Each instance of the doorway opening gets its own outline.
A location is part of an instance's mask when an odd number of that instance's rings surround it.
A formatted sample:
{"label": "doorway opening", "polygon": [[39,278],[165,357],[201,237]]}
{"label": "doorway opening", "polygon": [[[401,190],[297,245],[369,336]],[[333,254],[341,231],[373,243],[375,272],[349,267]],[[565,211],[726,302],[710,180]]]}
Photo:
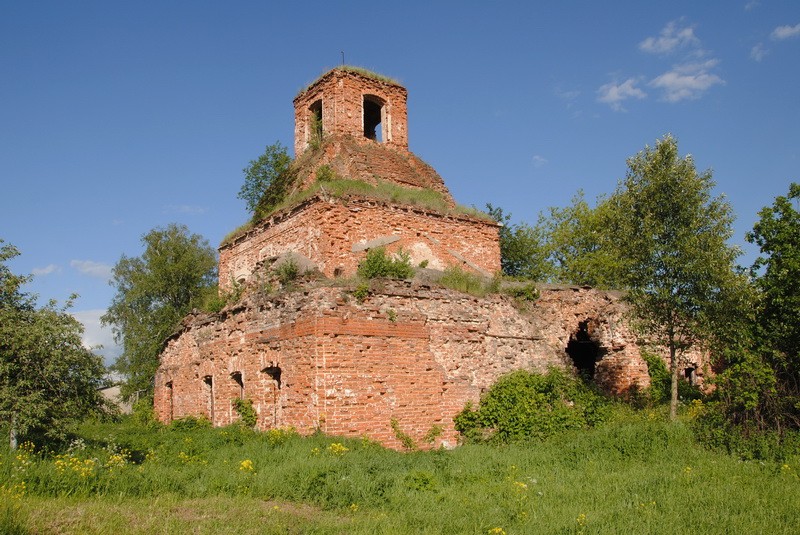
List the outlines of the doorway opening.
{"label": "doorway opening", "polygon": [[600,346],[592,340],[589,334],[588,325],[589,321],[587,320],[579,323],[578,329],[571,335],[566,350],[579,374],[585,381],[593,381],[596,373],[596,365],[603,355]]}

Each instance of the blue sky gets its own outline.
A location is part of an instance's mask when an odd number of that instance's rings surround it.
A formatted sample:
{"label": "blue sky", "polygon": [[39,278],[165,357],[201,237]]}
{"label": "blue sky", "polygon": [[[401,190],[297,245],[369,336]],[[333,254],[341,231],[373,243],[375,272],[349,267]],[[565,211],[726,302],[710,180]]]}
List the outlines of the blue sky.
{"label": "blue sky", "polygon": [[483,207],[487,201],[504,208],[517,221],[534,222],[541,209],[566,205],[580,188],[590,199],[613,190],[626,171],[626,159],[669,132],[678,138],[681,153],[692,153],[699,169],[712,169],[719,193],[726,194],[737,215],[734,242],[746,248],[745,264],[755,256],[743,241],[761,209],[800,177],[800,2],[760,0],[637,2],[558,1],[546,2],[147,2],[5,2],[0,5],[0,235],[23,253],[10,264],[15,273],[34,273],[28,290],[63,302],[72,291],[81,294],[72,311],[85,323],[87,343],[104,343],[107,360],[116,354],[108,332],[99,329],[98,319],[112,299],[109,271],[121,255],[140,255],[140,237],[154,227],[181,222],[216,246],[225,234],[248,219],[243,202],[237,199],[244,166],[275,140],[293,146],[293,98],[300,89],[342,60],[394,77],[409,90],[409,140],[411,150],[435,167],[461,204]]}

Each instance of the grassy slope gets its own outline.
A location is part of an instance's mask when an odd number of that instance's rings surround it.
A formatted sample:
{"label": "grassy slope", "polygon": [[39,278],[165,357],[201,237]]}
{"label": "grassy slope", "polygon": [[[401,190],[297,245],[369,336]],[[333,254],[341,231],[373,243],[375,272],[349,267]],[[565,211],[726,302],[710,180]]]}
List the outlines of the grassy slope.
{"label": "grassy slope", "polygon": [[[95,472],[83,477],[68,463],[60,473],[53,457],[31,456],[27,465],[3,451],[0,482],[7,489],[24,479],[28,490],[18,501],[27,526],[36,533],[488,533],[496,527],[508,533],[794,533],[800,523],[800,484],[797,457],[782,464],[747,462],[699,448],[684,424],[672,425],[646,415],[628,416],[600,429],[568,434],[544,443],[504,447],[466,446],[450,451],[399,453],[385,450],[369,442],[316,436],[305,439],[277,433],[254,434],[233,429],[189,431],[147,431],[124,425],[86,427],[83,434],[89,447],[72,455],[77,459],[95,458]],[[111,443],[132,449],[131,460],[112,469]],[[240,469],[244,459],[253,462],[253,471]],[[348,451],[338,451],[334,443],[344,445]]]}

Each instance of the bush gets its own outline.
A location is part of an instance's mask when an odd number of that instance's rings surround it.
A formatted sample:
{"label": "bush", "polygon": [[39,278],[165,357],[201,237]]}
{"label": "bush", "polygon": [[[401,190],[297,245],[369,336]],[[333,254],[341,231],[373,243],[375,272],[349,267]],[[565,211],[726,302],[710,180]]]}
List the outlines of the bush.
{"label": "bush", "polygon": [[233,400],[233,405],[234,409],[241,418],[241,423],[247,427],[252,428],[256,425],[258,417],[257,413],[253,406],[253,401],[250,399],[245,399],[237,398]]}
{"label": "bush", "polygon": [[367,279],[378,278],[384,278],[407,279],[413,277],[414,273],[414,269],[411,265],[410,258],[408,254],[401,250],[397,254],[395,258],[389,257],[383,247],[378,247],[368,251],[364,260],[359,264],[357,272],[359,276]]}
{"label": "bush", "polygon": [[533,439],[541,440],[565,431],[591,427],[604,421],[609,413],[609,403],[601,395],[594,392],[580,379],[554,367],[543,375],[520,370],[500,378],[482,398],[478,410],[473,410],[469,404],[455,417],[455,428],[469,441],[487,441],[493,443],[509,443]]}

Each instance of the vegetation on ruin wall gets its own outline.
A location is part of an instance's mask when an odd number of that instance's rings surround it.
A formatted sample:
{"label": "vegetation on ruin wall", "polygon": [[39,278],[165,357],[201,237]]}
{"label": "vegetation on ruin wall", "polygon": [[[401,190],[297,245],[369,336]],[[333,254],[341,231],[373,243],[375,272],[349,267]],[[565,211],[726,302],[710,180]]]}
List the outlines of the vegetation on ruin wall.
{"label": "vegetation on ruin wall", "polygon": [[326,72],[318,78],[306,86],[298,92],[298,96],[306,91],[323,77],[333,70],[345,71],[354,73],[385,83],[396,85],[401,85],[399,81],[390,77],[377,73],[369,69],[360,66],[344,65],[340,65]]}
{"label": "vegetation on ruin wall", "polygon": [[757,463],[702,449],[693,441],[688,411],[677,424],[669,424],[661,410],[636,412],[616,406],[606,424],[592,429],[562,432],[546,440],[505,446],[467,445],[457,449],[402,453],[386,450],[369,441],[316,435],[306,438],[279,429],[258,434],[244,427],[208,428],[199,421],[179,422],[170,427],[138,424],[131,419],[117,424],[86,423],[69,449],[46,453],[27,445],[15,452],[0,448],[0,533],[189,533],[466,533],[792,533],[800,521],[799,457]]}

